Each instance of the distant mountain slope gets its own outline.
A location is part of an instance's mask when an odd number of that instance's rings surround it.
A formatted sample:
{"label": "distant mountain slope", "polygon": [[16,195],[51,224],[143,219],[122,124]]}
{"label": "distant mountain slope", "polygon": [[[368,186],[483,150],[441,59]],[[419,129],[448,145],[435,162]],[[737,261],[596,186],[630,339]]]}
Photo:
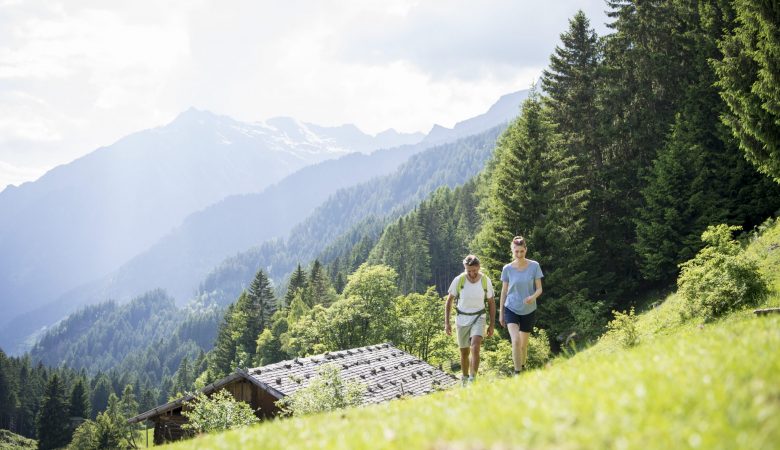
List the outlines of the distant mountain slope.
{"label": "distant mountain slope", "polygon": [[200,295],[222,303],[232,302],[252,278],[259,268],[264,268],[276,282],[283,280],[298,263],[306,264],[343,234],[349,232],[354,225],[373,217],[379,218],[389,215],[398,215],[411,209],[425,197],[440,186],[456,186],[464,183],[480,171],[492,153],[497,138],[504,129],[505,125],[491,129],[486,132],[433,148],[415,155],[393,173],[338,192],[332,196],[301,224],[292,229],[287,240],[270,242],[226,260],[205,279],[200,288]]}
{"label": "distant mountain slope", "polygon": [[[113,299],[123,301],[153,289],[163,288],[182,303],[196,294],[199,283],[224,259],[273,238],[286,236],[291,228],[310,214],[315,208],[337,190],[391,172],[409,156],[433,145],[429,142],[373,152],[369,155],[349,155],[305,168],[260,193],[231,196],[189,216],[177,227],[172,229],[155,244],[122,265],[120,269],[112,271],[107,265],[105,274],[57,296],[49,297],[44,305],[16,317],[0,330],[0,344],[7,352],[16,353],[24,350],[19,344],[37,329],[55,322],[82,305]],[[243,135],[256,135],[263,129],[275,129],[278,140],[294,140],[313,135],[332,143],[348,144],[363,149],[370,149],[370,145],[357,129],[348,125],[330,128],[300,123],[290,118],[277,118],[255,125],[254,132],[240,127]],[[478,120],[461,122],[471,124],[469,130],[485,131],[490,126],[505,124],[519,112],[519,103],[528,93],[524,91],[504,97]],[[419,138],[388,131],[375,136],[375,145]],[[443,140],[453,139],[466,128],[460,126],[448,136],[440,135]],[[517,101],[510,109],[503,105]],[[504,111],[500,114],[490,113],[497,110]]]}
{"label": "distant mountain slope", "polygon": [[433,127],[422,142],[428,144],[439,143],[480,133],[501,123],[509,122],[517,116],[519,112],[519,106],[528,96],[530,90],[523,90],[513,93],[504,95],[485,113],[475,117],[459,122],[451,129],[437,125]]}
{"label": "distant mountain slope", "polygon": [[191,108],[164,127],[138,132],[73,162],[54,169],[35,182],[5,189],[0,195],[0,303],[3,322],[53,299],[64,291],[106,274],[151,245],[190,214],[230,195],[257,192],[301,167],[359,150],[372,151],[387,143],[418,141],[421,135],[385,134],[376,139],[351,126],[330,128],[304,124],[286,117],[250,124]]}

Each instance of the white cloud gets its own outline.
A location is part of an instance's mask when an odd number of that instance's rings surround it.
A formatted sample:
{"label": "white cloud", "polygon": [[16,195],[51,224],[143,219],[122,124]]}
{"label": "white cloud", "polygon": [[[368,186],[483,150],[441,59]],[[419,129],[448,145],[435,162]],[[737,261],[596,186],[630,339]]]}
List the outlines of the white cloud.
{"label": "white cloud", "polygon": [[570,0],[544,3],[513,0],[343,0],[328,2],[298,0],[275,2],[196,0],[140,0],[133,2],[105,2],[97,0],[70,0],[66,2],[0,0],[0,141],[0,160],[17,167],[54,167],[137,130],[163,124],[191,105],[252,122],[283,114],[326,126],[352,122],[365,131],[375,133],[391,127],[403,131],[427,131],[435,122],[447,126],[483,112],[503,94],[527,88],[547,63],[547,58],[577,7],[584,9],[599,32],[603,30],[603,0]]}

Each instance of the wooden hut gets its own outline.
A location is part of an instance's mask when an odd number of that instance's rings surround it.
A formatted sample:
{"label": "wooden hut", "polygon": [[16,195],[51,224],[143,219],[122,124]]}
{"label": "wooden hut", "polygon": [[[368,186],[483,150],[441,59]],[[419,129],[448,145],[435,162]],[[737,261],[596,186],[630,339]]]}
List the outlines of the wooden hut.
{"label": "wooden hut", "polygon": [[[199,390],[208,395],[223,389],[227,390],[238,400],[248,403],[260,419],[272,417],[279,413],[276,401],[306,386],[316,377],[321,366],[327,364],[335,364],[340,368],[342,378],[365,384],[366,390],[362,400],[364,404],[378,403],[406,396],[417,396],[453,386],[456,382],[455,377],[440,370],[413,356],[394,347],[387,343],[284,361],[252,369],[237,369],[234,373]],[[155,423],[154,438],[155,444],[181,439],[185,435],[181,427],[188,420],[180,412],[194,396],[190,395],[165,404],[131,418],[128,422],[133,423],[149,420]]]}

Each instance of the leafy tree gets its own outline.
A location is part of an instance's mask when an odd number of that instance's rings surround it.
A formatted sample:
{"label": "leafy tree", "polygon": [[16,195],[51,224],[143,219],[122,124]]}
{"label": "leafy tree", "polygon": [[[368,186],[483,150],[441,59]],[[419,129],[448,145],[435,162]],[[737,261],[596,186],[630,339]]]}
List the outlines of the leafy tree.
{"label": "leafy tree", "polygon": [[725,124],[729,126],[749,160],[762,172],[780,182],[780,87],[780,35],[778,31],[779,13],[775,2],[760,0],[734,0],[736,17],[734,30],[722,37],[720,47],[724,55],[723,60],[715,62],[722,96],[730,108],[722,117]]}
{"label": "leafy tree", "polygon": [[682,271],[678,280],[678,291],[686,303],[683,314],[688,318],[697,317],[710,321],[726,313],[745,306],[754,306],[765,300],[769,293],[768,285],[759,270],[757,263],[741,254],[739,244],[731,238],[731,233],[741,227],[722,225],[708,227],[702,235],[702,239],[707,245],[692,259],[682,264]]}
{"label": "leafy tree", "polygon": [[199,392],[194,399],[188,402],[189,408],[182,411],[182,415],[188,418],[188,423],[182,425],[182,429],[189,430],[195,433],[208,433],[233,429],[253,424],[259,420],[254,414],[251,408],[246,402],[237,401],[228,391],[222,390],[215,393],[210,398]]}
{"label": "leafy tree", "polygon": [[[287,316],[283,311],[279,311],[274,317],[273,323],[271,327],[264,330],[257,339],[256,360],[255,362],[257,366],[261,366],[284,360],[287,356],[282,349],[281,336],[289,331],[289,326]],[[297,296],[300,297],[300,291]]]}
{"label": "leafy tree", "polygon": [[428,361],[431,355],[434,337],[441,329],[443,321],[443,305],[440,298],[432,286],[425,294],[419,294],[413,293],[397,298],[395,304],[395,315],[398,319],[397,328],[397,337],[394,341],[398,343],[400,348],[419,357],[424,360]]}
{"label": "leafy tree", "polygon": [[79,425],[74,432],[73,437],[67,449],[78,450],[96,450],[100,449],[98,438],[98,428],[97,423],[91,420],[87,420]]}
{"label": "leafy tree", "polygon": [[306,386],[277,402],[278,406],[288,415],[299,416],[335,410],[360,405],[366,388],[363,384],[353,381],[344,381],[340,374],[340,368],[332,364],[326,364],[319,369],[318,375]]}
{"label": "leafy tree", "polygon": [[69,418],[68,407],[68,403],[64,384],[60,377],[55,373],[50,379],[47,385],[43,400],[41,411],[37,421],[38,429],[39,448],[44,449],[51,449],[63,447],[70,442],[72,435]]}

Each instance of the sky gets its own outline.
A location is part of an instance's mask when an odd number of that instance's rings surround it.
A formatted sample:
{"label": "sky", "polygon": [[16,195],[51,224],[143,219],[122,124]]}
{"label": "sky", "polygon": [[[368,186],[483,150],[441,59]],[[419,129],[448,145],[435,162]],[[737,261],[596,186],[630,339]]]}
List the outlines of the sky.
{"label": "sky", "polygon": [[576,10],[583,9],[599,36],[608,33],[605,0],[381,0],[274,0],[145,0],[123,1],[89,0],[0,0],[0,187],[35,180],[49,170],[112,143],[133,132],[164,125],[191,106],[251,123],[282,115],[328,127],[351,123],[372,135],[390,128],[403,132],[428,132],[434,124],[451,127],[457,122],[483,113],[502,95],[528,88],[537,80]]}

